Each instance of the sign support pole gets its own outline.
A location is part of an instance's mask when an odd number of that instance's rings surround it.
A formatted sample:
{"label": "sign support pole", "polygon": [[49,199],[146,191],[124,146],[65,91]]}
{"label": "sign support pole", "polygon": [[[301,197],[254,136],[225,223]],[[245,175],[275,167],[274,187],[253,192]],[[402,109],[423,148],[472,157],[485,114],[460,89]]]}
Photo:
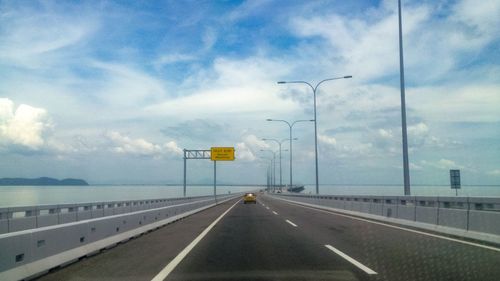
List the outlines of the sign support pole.
{"label": "sign support pole", "polygon": [[217,161],[213,161],[214,163],[214,195],[215,201],[217,201],[216,192],[216,165]]}
{"label": "sign support pole", "polygon": [[186,166],[187,166],[186,164],[187,160],[186,153],[186,149],[184,149],[184,168],[183,185],[183,197],[186,197],[186,175],[187,177],[186,170]]}

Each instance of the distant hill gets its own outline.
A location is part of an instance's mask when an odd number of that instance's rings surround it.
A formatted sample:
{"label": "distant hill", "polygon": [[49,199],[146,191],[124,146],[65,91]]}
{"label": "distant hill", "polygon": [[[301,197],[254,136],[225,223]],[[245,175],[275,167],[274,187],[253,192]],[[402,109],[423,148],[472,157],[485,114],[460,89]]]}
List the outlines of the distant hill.
{"label": "distant hill", "polygon": [[86,186],[90,185],[84,180],[80,179],[71,179],[71,178],[60,180],[52,178],[46,177],[39,178],[32,179],[22,178],[0,178],[0,185],[3,186],[9,185],[20,186],[51,186],[55,185],[60,186]]}

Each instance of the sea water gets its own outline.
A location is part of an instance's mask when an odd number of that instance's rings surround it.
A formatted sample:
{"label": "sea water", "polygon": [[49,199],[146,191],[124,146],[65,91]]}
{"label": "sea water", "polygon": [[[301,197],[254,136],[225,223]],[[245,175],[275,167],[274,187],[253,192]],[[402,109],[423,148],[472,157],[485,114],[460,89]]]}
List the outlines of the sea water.
{"label": "sea water", "polygon": [[[183,197],[183,185],[174,186],[156,185],[91,185],[89,186],[0,186],[0,207],[17,206],[25,206],[47,204],[81,203],[132,200],[169,198]],[[213,186],[187,186],[186,191],[186,196],[194,196],[213,195]],[[262,187],[250,186],[217,186],[217,194],[223,194],[234,193],[263,188]]]}

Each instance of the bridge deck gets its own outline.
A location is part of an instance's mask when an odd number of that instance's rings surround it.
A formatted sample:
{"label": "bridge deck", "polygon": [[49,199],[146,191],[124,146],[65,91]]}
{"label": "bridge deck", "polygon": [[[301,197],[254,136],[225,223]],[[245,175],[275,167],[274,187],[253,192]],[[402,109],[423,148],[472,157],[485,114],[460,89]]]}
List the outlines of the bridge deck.
{"label": "bridge deck", "polygon": [[[265,196],[258,196],[258,204],[244,205],[239,201],[187,255],[165,280],[497,280],[500,275],[500,251],[488,249],[409,231],[291,204]],[[233,200],[194,215],[104,252],[41,277],[40,280],[151,280],[210,224],[237,201]]]}

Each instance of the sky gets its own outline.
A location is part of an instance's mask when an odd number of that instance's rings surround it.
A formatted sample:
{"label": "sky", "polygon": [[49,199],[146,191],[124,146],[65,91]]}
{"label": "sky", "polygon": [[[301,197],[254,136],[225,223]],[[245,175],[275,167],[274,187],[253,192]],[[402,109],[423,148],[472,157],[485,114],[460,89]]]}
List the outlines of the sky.
{"label": "sky", "polygon": [[[182,183],[183,149],[209,149],[216,146],[231,146],[236,148],[236,162],[218,162],[218,181],[222,183],[265,183],[272,152],[278,150],[277,144],[262,138],[282,140],[289,138],[289,127],[283,122],[267,122],[268,118],[292,121],[313,119],[313,93],[305,84],[277,84],[277,81],[306,81],[314,85],[323,79],[351,75],[353,79],[341,79],[322,83],[317,92],[317,116],[320,184],[403,184],[402,160],[397,1],[319,1],[263,1],[0,1],[0,177],[31,177],[82,178],[93,184]],[[464,185],[500,185],[500,17],[500,0],[442,0],[403,0],[403,31],[410,172],[412,184],[449,184],[449,169],[460,169]],[[314,122],[299,122],[293,128],[293,183],[314,183]],[[189,160],[188,165],[188,183],[211,183],[213,164],[208,160]],[[289,183],[289,151],[282,151],[282,183]],[[289,142],[283,141],[282,149],[288,149]]]}

